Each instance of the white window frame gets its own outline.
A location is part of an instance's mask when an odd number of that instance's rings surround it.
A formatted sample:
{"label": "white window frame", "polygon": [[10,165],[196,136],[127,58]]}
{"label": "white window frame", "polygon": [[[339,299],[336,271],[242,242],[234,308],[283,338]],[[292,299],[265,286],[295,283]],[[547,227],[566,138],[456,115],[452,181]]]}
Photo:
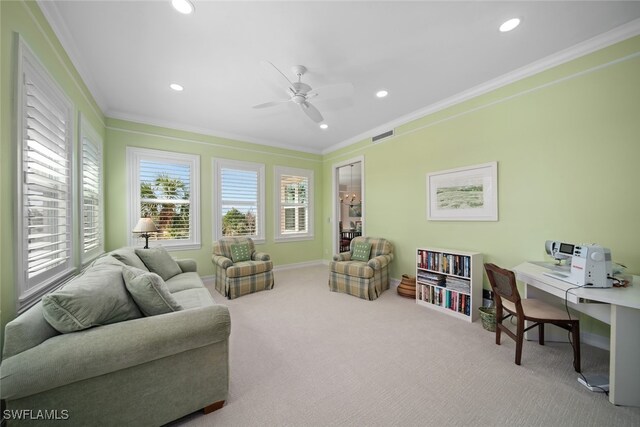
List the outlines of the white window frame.
{"label": "white window frame", "polygon": [[164,162],[172,164],[179,163],[189,164],[190,168],[190,239],[158,240],[149,240],[149,246],[162,246],[169,250],[193,250],[201,248],[200,227],[200,190],[199,186],[200,174],[200,157],[196,155],[135,147],[126,147],[126,154],[128,175],[127,188],[129,202],[127,207],[128,211],[129,225],[127,232],[129,233],[129,245],[134,246],[139,246],[144,243],[139,237],[131,232],[139,220],[141,203],[140,190],[140,162],[144,160],[156,162]]}
{"label": "white window frame", "polygon": [[[65,278],[75,273],[75,247],[76,231],[73,226],[73,221],[76,214],[74,210],[74,177],[73,164],[74,159],[73,138],[74,133],[73,104],[20,36],[18,37],[17,48],[17,81],[15,87],[15,111],[17,119],[16,137],[17,171],[15,200],[16,212],[16,261],[17,311],[20,313],[38,301],[43,295],[59,286]],[[65,117],[66,127],[65,131],[66,159],[68,163],[67,187],[66,216],[64,220],[67,225],[68,257],[59,267],[40,274],[30,281],[27,276],[28,267],[28,245],[26,241],[28,234],[28,215],[24,203],[24,178],[25,174],[23,150],[27,131],[26,106],[27,98],[25,85],[28,78],[48,100],[62,110]]]}
{"label": "white window frame", "polygon": [[[279,166],[274,166],[274,184],[275,208],[274,213],[275,225],[275,229],[274,241],[289,241],[310,240],[314,238],[314,190],[314,170],[294,168]],[[285,218],[281,218],[282,197],[281,192],[281,181],[283,175],[301,177],[307,178],[308,184],[307,223],[307,232],[283,232],[280,227]]]}
{"label": "white window frame", "polygon": [[215,158],[212,160],[213,180],[213,190],[214,194],[213,201],[213,239],[218,240],[223,237],[222,232],[222,225],[223,217],[221,209],[223,204],[221,186],[222,177],[221,175],[222,169],[233,169],[256,172],[258,184],[257,193],[257,222],[256,224],[258,231],[257,235],[249,236],[254,242],[259,244],[265,242],[265,216],[266,212],[265,205],[265,165],[260,163]]}
{"label": "white window frame", "polygon": [[[104,169],[103,140],[84,116],[81,113],[79,118],[80,126],[80,131],[78,147],[79,170],[78,175],[80,178],[78,183],[79,205],[80,205],[79,214],[80,239],[79,246],[79,250],[81,254],[81,262],[83,265],[88,263],[104,252]],[[99,189],[98,194],[98,243],[97,247],[89,251],[85,252],[84,247],[85,238],[84,219],[85,204],[84,203],[84,173],[85,169],[84,156],[84,147],[85,143],[92,145],[97,153]]]}

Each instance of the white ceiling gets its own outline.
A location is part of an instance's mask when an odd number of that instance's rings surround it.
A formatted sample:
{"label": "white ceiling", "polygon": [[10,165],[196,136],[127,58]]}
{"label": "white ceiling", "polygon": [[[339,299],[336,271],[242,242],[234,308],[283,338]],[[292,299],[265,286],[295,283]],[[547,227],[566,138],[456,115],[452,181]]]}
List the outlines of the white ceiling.
{"label": "white ceiling", "polygon": [[[640,2],[590,1],[501,2],[425,1],[348,2],[338,1],[193,1],[196,9],[192,15],[178,14],[167,1],[40,1],[43,10],[104,113],[109,116],[316,153],[325,153],[381,132],[448,103],[575,56],[640,33]],[[345,82],[353,83],[354,95],[348,100],[322,100],[322,93],[311,102],[321,111],[329,128],[323,131],[291,102],[266,109],[252,109],[252,105],[288,97],[284,92],[276,91],[260,65],[260,60],[269,60],[294,80],[289,68],[300,63],[309,70],[302,80],[315,88]],[[520,17],[523,23],[511,33],[500,33],[497,28],[506,18]],[[382,87],[390,92],[386,99],[377,99],[373,94]],[[185,86],[182,93],[168,89],[172,81]]]}

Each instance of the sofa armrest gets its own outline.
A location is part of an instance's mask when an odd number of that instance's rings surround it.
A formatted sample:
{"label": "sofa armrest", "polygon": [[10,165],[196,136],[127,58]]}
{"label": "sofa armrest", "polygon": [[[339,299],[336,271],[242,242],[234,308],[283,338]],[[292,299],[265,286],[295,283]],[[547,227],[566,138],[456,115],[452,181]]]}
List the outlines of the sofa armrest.
{"label": "sofa armrest", "polygon": [[254,252],[252,258],[252,260],[257,261],[269,261],[270,259],[270,255],[266,253],[262,252]]}
{"label": "sofa armrest", "polygon": [[83,331],[60,335],[49,339],[37,346],[4,360],[0,368],[0,379],[2,383],[1,398],[12,400],[42,392],[65,385],[139,365],[148,362],[227,340],[230,333],[230,320],[228,308],[222,304],[203,307],[136,319],[93,328]]}
{"label": "sofa armrest", "polygon": [[350,261],[351,259],[351,252],[343,252],[333,256],[333,261]]}
{"label": "sofa armrest", "polygon": [[383,268],[389,264],[393,259],[393,254],[387,254],[385,255],[380,255],[370,259],[368,262],[368,265],[375,270],[378,270]]}
{"label": "sofa armrest", "polygon": [[183,273],[188,272],[197,272],[197,264],[195,260],[191,259],[178,259],[176,261]]}
{"label": "sofa armrest", "polygon": [[212,255],[212,262],[216,265],[220,266],[221,268],[225,269],[233,265],[233,264],[232,260],[224,256],[220,255]]}

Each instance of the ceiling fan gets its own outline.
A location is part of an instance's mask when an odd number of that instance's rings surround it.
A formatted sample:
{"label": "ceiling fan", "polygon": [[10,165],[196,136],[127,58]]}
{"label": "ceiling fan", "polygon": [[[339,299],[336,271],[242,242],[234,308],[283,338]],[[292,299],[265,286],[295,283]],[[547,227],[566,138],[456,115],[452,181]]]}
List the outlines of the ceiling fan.
{"label": "ceiling fan", "polygon": [[266,108],[289,102],[297,104],[305,115],[315,122],[320,123],[325,120],[319,110],[308,101],[320,95],[323,99],[345,96],[351,96],[354,87],[349,83],[344,83],[321,87],[319,90],[313,90],[311,86],[302,82],[302,76],[307,72],[307,68],[302,65],[296,65],[291,68],[292,72],[297,76],[297,81],[293,82],[281,71],[275,65],[268,61],[261,61],[261,64],[265,70],[273,76],[279,86],[283,87],[289,97],[288,99],[278,100],[264,103],[252,106],[256,109]]}

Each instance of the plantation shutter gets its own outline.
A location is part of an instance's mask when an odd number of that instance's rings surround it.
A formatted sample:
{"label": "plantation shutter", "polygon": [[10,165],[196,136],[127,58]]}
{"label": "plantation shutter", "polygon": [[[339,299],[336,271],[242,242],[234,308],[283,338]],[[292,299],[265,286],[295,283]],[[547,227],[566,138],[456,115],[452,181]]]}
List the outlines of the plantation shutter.
{"label": "plantation shutter", "polygon": [[57,96],[53,90],[38,80],[38,84],[32,77],[36,73],[25,65],[22,96],[23,109],[22,134],[22,215],[24,223],[22,232],[22,260],[25,277],[23,288],[23,294],[43,286],[45,282],[65,273],[72,269],[72,206],[71,155],[72,151],[70,113],[71,108],[67,101]]}
{"label": "plantation shutter", "polygon": [[102,226],[102,200],[101,196],[102,182],[102,150],[99,144],[86,137],[83,137],[82,144],[82,234],[82,247],[83,261],[88,259],[102,250],[103,245]]}
{"label": "plantation shutter", "polygon": [[222,236],[247,236],[254,237],[258,235],[260,230],[258,229],[260,209],[258,193],[259,175],[257,171],[222,167],[220,171],[221,198]]}
{"label": "plantation shutter", "polygon": [[293,234],[306,234],[308,231],[308,217],[309,199],[308,195],[309,187],[309,181],[308,177],[288,175],[282,174],[280,180],[280,232],[282,235]]}
{"label": "plantation shutter", "polygon": [[151,240],[188,240],[192,238],[191,223],[191,165],[185,163],[149,160],[141,160],[139,166],[140,198],[140,217],[151,217],[159,231],[151,234]]}

